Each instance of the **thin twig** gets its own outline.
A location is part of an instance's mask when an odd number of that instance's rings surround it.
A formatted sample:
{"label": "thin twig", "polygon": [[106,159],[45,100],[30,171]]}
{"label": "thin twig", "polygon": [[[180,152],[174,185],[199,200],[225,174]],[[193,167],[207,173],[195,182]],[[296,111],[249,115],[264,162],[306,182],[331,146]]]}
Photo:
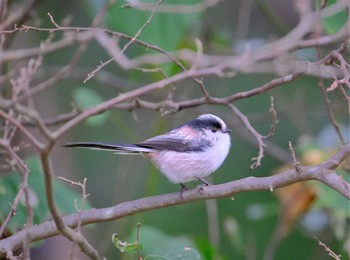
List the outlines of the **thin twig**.
{"label": "thin twig", "polygon": [[41,162],[43,170],[45,177],[45,187],[47,202],[49,209],[54,221],[56,227],[58,231],[68,239],[77,243],[81,250],[88,256],[93,259],[101,259],[97,251],[87,240],[81,233],[74,231],[71,227],[67,226],[62,217],[61,214],[56,206],[56,203],[54,199],[53,190],[52,180],[53,176],[53,169],[51,164],[51,160],[50,160],[48,151],[43,150],[41,153]]}
{"label": "thin twig", "polygon": [[300,172],[301,168],[300,162],[297,160],[295,152],[292,145],[291,141],[289,141],[289,147],[290,153],[291,151],[293,165],[296,171],[299,172]]}
{"label": "thin twig", "polygon": [[[86,184],[87,178],[84,178],[83,183],[79,182],[76,182],[63,177],[60,177],[60,176],[56,178],[58,179],[68,183],[72,185],[75,185],[80,187],[82,191],[82,198],[79,206],[77,203],[77,202],[76,198],[74,202],[75,203],[75,207],[79,217],[79,220],[77,225],[76,230],[78,233],[81,233],[81,213],[83,210],[86,202],[86,198],[90,195],[86,193]],[[76,249],[76,243],[73,243],[73,247],[71,253],[71,259],[72,259],[76,258],[74,256]]]}
{"label": "thin twig", "polygon": [[9,121],[21,131],[29,140],[38,150],[40,150],[44,147],[42,143],[35,138],[20,122],[0,109],[0,116],[4,118]]}
{"label": "thin twig", "polygon": [[[2,234],[16,211],[16,209],[22,194],[24,195],[24,199],[27,213],[26,220],[26,226],[29,227],[33,226],[33,210],[30,202],[30,198],[28,184],[29,169],[25,162],[15,153],[10,144],[8,140],[0,139],[0,147],[6,150],[7,154],[11,159],[15,161],[15,167],[19,172],[21,176],[21,183],[19,191],[11,207],[10,211],[0,229],[0,239]],[[26,234],[24,243],[23,244],[23,249],[24,247],[23,253],[25,258],[30,258],[30,239],[28,234]]]}
{"label": "thin twig", "polygon": [[255,129],[250,123],[247,117],[238,109],[232,104],[227,105],[232,111],[240,120],[250,133],[252,133],[258,143],[259,150],[258,155],[257,157],[253,157],[252,160],[254,162],[250,167],[251,171],[261,166],[261,161],[264,156],[264,149],[266,145],[265,145],[263,141],[264,137],[255,130]]}
{"label": "thin twig", "polygon": [[271,97],[271,102],[269,110],[270,114],[271,112],[272,118],[272,123],[270,128],[270,132],[264,137],[264,139],[268,139],[272,137],[274,134],[276,129],[277,123],[278,125],[277,111],[275,110],[274,103],[274,99],[275,98]]}
{"label": "thin twig", "polygon": [[[135,245],[138,245],[139,243],[139,238],[141,223],[137,223],[136,238]],[[141,260],[142,260],[142,258],[140,253],[140,249],[138,246],[137,251],[138,259]]]}
{"label": "thin twig", "polygon": [[85,84],[88,80],[89,80],[100,70],[106,66],[113,61],[114,61],[118,60],[121,55],[126,51],[128,47],[136,41],[136,40],[151,22],[158,8],[162,1],[163,0],[158,0],[155,5],[149,17],[145,23],[137,32],[131,40],[126,44],[124,46],[121,51],[120,51],[116,57],[112,57],[112,58],[106,61],[101,64],[94,70],[88,74],[84,81]]}
{"label": "thin twig", "polygon": [[334,259],[339,260],[341,260],[341,255],[338,255],[334,253],[331,249],[322,242],[315,236],[314,237],[318,242],[320,246],[324,248],[324,249],[328,254],[328,255]]}
{"label": "thin twig", "polygon": [[273,101],[273,97],[271,100],[270,112],[272,113],[273,117],[273,121],[270,132],[268,135],[264,136],[257,132],[255,128],[251,125],[247,117],[238,109],[232,104],[227,105],[231,110],[240,120],[246,128],[255,138],[258,144],[259,149],[257,157],[253,157],[252,160],[254,162],[250,167],[251,170],[255,170],[256,168],[261,166],[261,161],[264,156],[264,150],[266,146],[265,142],[263,141],[269,138],[273,135],[277,121],[277,114],[274,108]]}
{"label": "thin twig", "polygon": [[[319,77],[318,84],[320,90],[324,101],[329,119],[342,143],[343,144],[345,144],[345,140],[340,130],[339,124],[336,120],[331,104],[331,103],[324,85],[324,81],[323,78]],[[315,30],[315,38],[319,38],[321,28],[319,25]],[[317,56],[317,57],[320,61],[321,58],[321,51],[320,46],[316,46]],[[323,2],[325,3],[322,3],[320,8],[321,10],[325,8],[326,6],[326,1]],[[345,27],[349,27],[349,21],[348,19],[347,24]],[[320,18],[319,20],[321,25],[322,23],[322,19]],[[349,72],[343,70],[344,74]]]}

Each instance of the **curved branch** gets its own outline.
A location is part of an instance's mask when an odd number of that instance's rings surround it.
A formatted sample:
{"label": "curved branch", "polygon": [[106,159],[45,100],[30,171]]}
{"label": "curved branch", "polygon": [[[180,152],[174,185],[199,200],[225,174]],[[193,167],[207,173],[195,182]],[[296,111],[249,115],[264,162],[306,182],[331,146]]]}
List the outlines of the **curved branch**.
{"label": "curved branch", "polygon": [[[65,216],[62,219],[66,226],[74,228],[79,224],[83,225],[114,220],[138,213],[154,209],[167,207],[186,203],[199,200],[231,197],[236,194],[243,192],[264,190],[269,191],[289,185],[298,182],[310,180],[317,180],[329,186],[350,200],[350,184],[346,182],[334,171],[346,158],[350,157],[350,142],[341,148],[336,155],[318,165],[313,166],[301,167],[299,171],[292,169],[273,176],[257,178],[255,177],[249,177],[227,183],[209,186],[198,192],[198,190],[194,189],[183,192],[181,198],[178,192],[150,197],[143,198],[128,202],[124,202],[109,208],[93,209],[86,210],[82,212]],[[48,221],[41,224],[20,231],[12,236],[0,241],[0,257],[4,257],[6,253],[20,248],[29,234],[31,241],[36,241],[59,234],[54,221]]]}

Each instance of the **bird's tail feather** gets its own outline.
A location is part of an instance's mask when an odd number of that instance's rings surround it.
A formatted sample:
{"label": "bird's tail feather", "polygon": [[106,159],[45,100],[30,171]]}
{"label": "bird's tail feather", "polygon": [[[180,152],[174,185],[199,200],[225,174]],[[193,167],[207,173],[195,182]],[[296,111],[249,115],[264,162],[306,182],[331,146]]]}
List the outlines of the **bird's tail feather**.
{"label": "bird's tail feather", "polygon": [[153,149],[145,147],[143,147],[133,144],[114,144],[110,143],[92,142],[72,142],[74,143],[69,143],[65,145],[63,145],[63,147],[84,148],[92,149],[97,150],[111,151],[117,154],[133,154],[146,153],[153,152]]}

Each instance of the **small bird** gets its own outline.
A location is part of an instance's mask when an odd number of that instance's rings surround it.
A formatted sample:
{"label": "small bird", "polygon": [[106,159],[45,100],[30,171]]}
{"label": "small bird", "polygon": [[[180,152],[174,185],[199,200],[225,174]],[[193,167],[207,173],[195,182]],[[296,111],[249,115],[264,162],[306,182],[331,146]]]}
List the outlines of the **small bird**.
{"label": "small bird", "polygon": [[140,154],[151,159],[151,160],[172,183],[179,183],[183,191],[188,188],[183,184],[194,180],[199,180],[206,185],[210,185],[204,178],[218,169],[228,155],[231,143],[229,134],[231,130],[227,128],[225,122],[217,116],[210,114],[204,114],[162,135],[159,135],[139,143],[133,144],[89,142],[75,142],[64,145],[64,147],[76,147],[112,151],[117,154]]}

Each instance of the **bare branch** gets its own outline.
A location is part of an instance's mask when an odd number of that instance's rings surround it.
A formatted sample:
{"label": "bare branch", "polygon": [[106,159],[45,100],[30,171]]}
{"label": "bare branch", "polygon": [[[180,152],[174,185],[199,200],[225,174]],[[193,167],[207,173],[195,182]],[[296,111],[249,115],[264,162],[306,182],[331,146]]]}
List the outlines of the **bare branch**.
{"label": "bare branch", "polygon": [[10,12],[8,12],[12,15],[8,15],[8,16],[5,21],[1,21],[3,22],[0,24],[0,31],[14,24],[20,23],[19,24],[23,23],[28,16],[30,10],[37,4],[38,4],[39,0],[28,0],[30,1],[26,1],[23,5],[19,6],[16,6],[15,10],[10,10]]}
{"label": "bare branch", "polygon": [[250,133],[252,133],[258,143],[259,150],[258,155],[257,157],[251,158],[253,159],[251,160],[255,162],[250,166],[251,171],[261,166],[261,161],[264,156],[264,150],[266,146],[265,142],[263,141],[272,135],[268,134],[266,137],[258,133],[255,129],[250,123],[247,117],[239,110],[234,106],[234,105],[230,104],[228,106],[232,111],[240,120]]}
{"label": "bare branch", "polygon": [[52,216],[54,220],[55,225],[58,231],[64,236],[70,240],[78,244],[81,250],[87,255],[93,259],[101,259],[97,251],[87,240],[81,233],[75,231],[65,223],[59,211],[56,206],[56,203],[54,199],[52,180],[53,176],[53,171],[50,159],[49,159],[47,151],[43,150],[41,153],[41,162],[43,170],[45,177],[45,187],[47,202],[49,208]]}
{"label": "bare branch", "polygon": [[162,1],[163,0],[158,0],[153,9],[149,17],[145,23],[137,32],[131,40],[126,44],[124,46],[121,51],[120,51],[116,57],[113,57],[107,61],[102,63],[94,70],[88,74],[84,81],[85,84],[88,80],[89,80],[100,70],[107,65],[113,61],[118,60],[119,56],[123,54],[129,46],[135,42],[136,40],[151,22],[158,8]]}
{"label": "bare branch", "polygon": [[[317,180],[327,185],[341,194],[350,201],[350,184],[344,181],[341,177],[337,175],[334,169],[340,165],[344,160],[350,156],[350,142],[341,148],[337,154],[320,164],[313,166],[305,166],[298,172],[294,169],[285,171],[281,173],[267,177],[249,177],[223,184],[213,185],[206,187],[199,193],[198,189],[186,190],[180,197],[178,192],[150,197],[140,199],[128,202],[124,202],[112,207],[97,209],[91,209],[83,211],[80,217],[76,214],[61,217],[64,224],[72,228],[76,227],[80,219],[82,225],[115,220],[141,212],[158,208],[162,208],[205,199],[226,198],[238,193],[252,191],[268,191],[286,186],[298,182],[312,180]],[[35,241],[56,235],[59,233],[53,221],[46,222],[21,231],[12,236],[0,241],[0,257],[3,257],[7,251],[20,248],[27,232],[30,236],[31,241]]]}

